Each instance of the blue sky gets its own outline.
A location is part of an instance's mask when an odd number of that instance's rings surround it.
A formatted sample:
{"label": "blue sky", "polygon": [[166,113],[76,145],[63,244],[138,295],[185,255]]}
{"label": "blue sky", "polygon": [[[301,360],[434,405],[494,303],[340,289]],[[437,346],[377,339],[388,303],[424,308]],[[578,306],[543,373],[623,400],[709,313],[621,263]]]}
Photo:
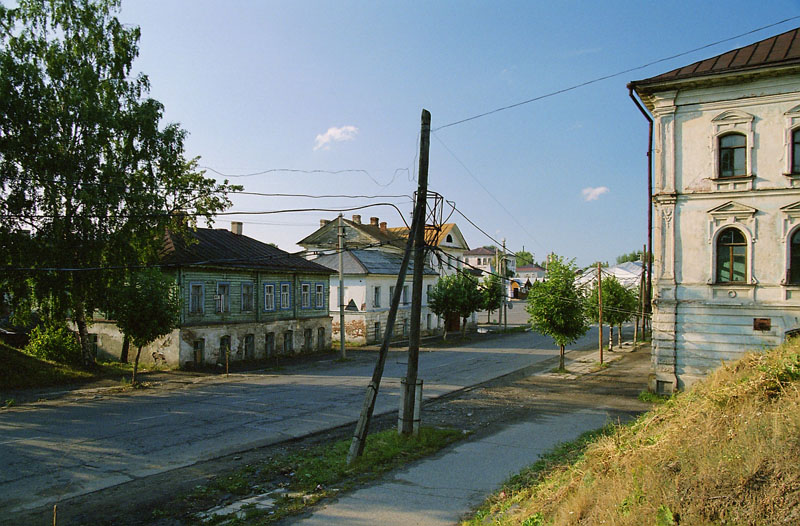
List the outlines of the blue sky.
{"label": "blue sky", "polygon": [[[800,14],[799,1],[665,2],[617,1],[484,2],[452,1],[290,1],[123,0],[121,21],[141,27],[140,55],[133,67],[151,78],[151,95],[166,105],[166,121],[179,123],[189,131],[188,154],[201,156],[200,164],[227,175],[247,174],[279,169],[336,171],[360,170],[336,174],[271,171],[258,176],[230,178],[252,192],[312,194],[399,195],[414,193],[421,108],[431,111],[433,128],[680,53]],[[539,261],[551,250],[584,265],[641,248],[646,238],[646,168],[647,124],[628,96],[626,82],[646,78],[800,26],[799,19],[713,47],[558,95],[434,132],[430,152],[429,184],[496,240],[506,238],[509,250],[529,249]],[[316,229],[321,218],[334,218],[335,211],[222,217],[215,226],[228,227],[230,220],[243,219],[245,234],[294,252],[295,243]],[[390,200],[410,217],[409,199],[313,199],[234,196],[234,211],[253,211],[356,206]],[[361,210],[364,220],[376,215],[394,227],[403,224],[396,210],[384,206]],[[472,248],[493,242],[455,214],[454,218]]]}

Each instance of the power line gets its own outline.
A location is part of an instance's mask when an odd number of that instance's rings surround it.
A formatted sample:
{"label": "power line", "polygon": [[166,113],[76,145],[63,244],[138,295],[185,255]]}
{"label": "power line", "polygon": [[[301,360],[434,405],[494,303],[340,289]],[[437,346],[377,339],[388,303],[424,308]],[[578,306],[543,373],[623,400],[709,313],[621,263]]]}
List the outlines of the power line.
{"label": "power line", "polygon": [[409,168],[398,168],[394,170],[392,178],[388,183],[380,183],[368,170],[362,169],[347,169],[335,170],[313,169],[309,170],[286,168],[273,168],[250,173],[238,174],[230,174],[224,173],[212,167],[206,166],[198,166],[199,168],[211,171],[223,177],[238,178],[251,177],[276,173],[291,173],[314,174],[321,174],[338,175],[348,173],[360,173],[365,175],[371,179],[375,184],[384,188],[390,186],[395,180],[399,172],[409,172]]}
{"label": "power line", "polygon": [[543,250],[545,250],[541,244],[516,218],[480,181],[469,169],[435,133],[433,135],[442,145],[445,149],[464,169],[478,184],[498,205],[521,229],[531,240]]}
{"label": "power line", "polygon": [[628,73],[646,68],[653,65],[683,56],[746,36],[781,24],[790,21],[800,18],[800,14],[737,35],[720,40],[686,51],[666,57],[638,66],[615,73],[602,76],[545,94],[526,100],[469,117],[443,125],[432,130],[434,132],[500,112],[511,109],[570,91],[605,80],[623,75]]}

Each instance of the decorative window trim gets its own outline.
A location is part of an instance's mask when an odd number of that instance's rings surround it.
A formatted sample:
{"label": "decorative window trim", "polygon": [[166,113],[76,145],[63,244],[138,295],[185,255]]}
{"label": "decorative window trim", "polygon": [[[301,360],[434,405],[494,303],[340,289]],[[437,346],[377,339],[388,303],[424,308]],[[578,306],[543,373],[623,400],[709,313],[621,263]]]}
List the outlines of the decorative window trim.
{"label": "decorative window trim", "polygon": [[[257,304],[256,294],[256,290],[255,285],[253,281],[242,281],[240,285],[240,308],[242,312],[250,312],[254,311]],[[245,305],[245,289],[246,284],[251,286],[252,303],[248,306]]]}
{"label": "decorative window trim", "polygon": [[[273,312],[277,310],[276,305],[276,282],[265,282],[263,287],[264,289],[264,312]],[[267,287],[271,287],[271,292],[269,295],[267,292]],[[268,299],[271,299],[271,306],[267,303]]]}
{"label": "decorative window trim", "polygon": [[793,159],[793,133],[800,129],[800,105],[798,105],[784,113],[785,121],[784,144],[785,159],[784,166],[784,175],[793,179],[792,184],[795,178],[800,179],[800,173],[794,173],[792,169]]}
{"label": "decorative window trim", "polygon": [[[280,296],[279,301],[280,299],[279,310],[292,310],[292,291],[291,282],[280,282],[280,286],[279,288],[280,292]],[[285,284],[288,288],[288,295],[286,305],[284,305],[283,299],[284,295],[283,288]]]}
{"label": "decorative window trim", "polygon": [[[205,300],[205,283],[198,281],[190,281],[189,284],[189,314],[204,314]],[[199,310],[192,310],[192,289],[196,286],[200,286],[200,293]]]}
{"label": "decorative window trim", "polygon": [[[737,110],[728,110],[718,115],[712,120],[711,145],[713,180],[718,183],[717,190],[751,190],[754,176],[752,161],[752,155],[754,144],[754,133],[753,128],[754,116],[748,113]],[[729,177],[720,177],[720,157],[719,144],[721,137],[737,132],[745,137],[745,175]],[[748,184],[732,185],[731,181],[743,181]],[[721,189],[719,186],[726,186]],[[752,178],[748,182],[747,178]]]}
{"label": "decorative window trim", "polygon": [[[708,285],[733,286],[754,285],[758,283],[753,272],[754,250],[754,238],[752,232],[746,226],[741,223],[724,223],[714,230],[711,240],[711,252]],[[746,243],[745,272],[745,281],[739,282],[723,282],[717,281],[717,240],[721,232],[729,228],[736,228],[744,235]]]}

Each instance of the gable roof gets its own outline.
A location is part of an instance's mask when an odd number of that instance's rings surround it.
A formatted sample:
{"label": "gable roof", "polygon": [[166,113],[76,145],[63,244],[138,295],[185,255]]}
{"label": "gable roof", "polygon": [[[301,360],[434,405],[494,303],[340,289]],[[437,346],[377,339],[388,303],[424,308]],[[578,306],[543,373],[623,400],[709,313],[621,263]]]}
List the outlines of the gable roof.
{"label": "gable roof", "polygon": [[[403,256],[399,254],[389,253],[377,250],[356,250],[348,250],[343,253],[343,272],[347,274],[373,274],[396,275],[400,272]],[[338,272],[339,268],[338,260],[339,254],[331,254],[321,256],[313,261]],[[438,273],[427,264],[422,272],[427,275],[438,275]],[[414,262],[412,256],[406,274],[410,277],[413,272]]]}
{"label": "gable roof", "polygon": [[[441,225],[441,230],[439,231],[431,225],[426,225],[425,230],[425,238],[426,244],[430,245],[441,246],[446,240],[448,234],[452,234],[457,239],[461,241],[468,250],[469,246],[455,223],[446,223]],[[405,239],[408,239],[409,227],[392,227],[387,230]]]}
{"label": "gable roof", "polygon": [[737,73],[758,70],[770,67],[800,66],[800,27],[785,32],[737,49],[678,68],[647,79],[631,82],[628,87],[646,90],[647,86],[673,81],[731,73]]}
{"label": "gable roof", "polygon": [[199,266],[248,268],[285,271],[300,271],[331,274],[331,270],[328,268],[247,236],[235,234],[226,229],[197,228],[188,234],[197,242],[190,243],[169,231],[165,236],[165,241],[161,256],[162,264],[177,266]]}
{"label": "gable roof", "polygon": [[[343,218],[345,229],[345,241],[349,246],[386,245],[398,248],[405,249],[406,242],[404,238],[395,233],[391,229],[383,230],[378,226],[354,222]],[[318,247],[334,248],[338,246],[338,219],[334,219],[319,228],[314,232],[298,242],[297,244],[305,248]]]}

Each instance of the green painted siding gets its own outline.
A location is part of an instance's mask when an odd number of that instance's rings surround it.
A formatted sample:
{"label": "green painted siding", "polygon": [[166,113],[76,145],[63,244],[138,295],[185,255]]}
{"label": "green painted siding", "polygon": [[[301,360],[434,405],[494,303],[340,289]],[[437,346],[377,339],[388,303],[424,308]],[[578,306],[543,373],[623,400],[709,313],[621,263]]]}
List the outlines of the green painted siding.
{"label": "green painted siding", "polygon": [[[181,325],[266,322],[291,319],[303,319],[328,316],[329,278],[327,274],[305,274],[205,268],[192,267],[183,269],[178,273],[181,290]],[[254,309],[250,311],[242,311],[242,285],[245,281],[254,285]],[[217,290],[220,283],[228,285],[229,296],[225,303],[229,308],[222,312],[218,310]],[[198,290],[202,290],[202,312],[189,312],[192,305],[192,285],[200,286]],[[265,310],[264,294],[267,283],[275,285],[274,297],[275,309],[271,311]],[[281,309],[281,284],[290,284],[290,302],[288,308]],[[301,308],[302,294],[301,283],[310,284],[310,308]],[[324,296],[321,309],[316,307],[315,289],[317,284],[323,284]]]}

